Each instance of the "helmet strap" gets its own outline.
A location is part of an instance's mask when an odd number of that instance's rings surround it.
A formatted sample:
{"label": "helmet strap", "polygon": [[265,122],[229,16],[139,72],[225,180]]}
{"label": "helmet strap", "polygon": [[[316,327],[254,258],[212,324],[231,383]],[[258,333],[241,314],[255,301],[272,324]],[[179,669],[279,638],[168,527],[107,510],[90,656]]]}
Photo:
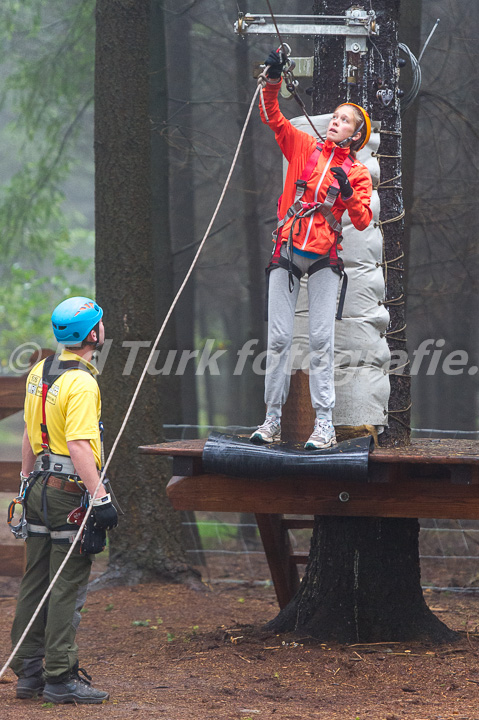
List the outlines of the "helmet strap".
{"label": "helmet strap", "polygon": [[346,145],[350,143],[356,134],[361,131],[365,124],[364,118],[363,120],[359,126],[354,132],[352,135],[337,143],[338,147],[342,148]]}
{"label": "helmet strap", "polygon": [[90,331],[88,334],[89,336],[92,331],[96,331],[95,332],[97,336],[97,340],[95,341],[89,341],[85,339],[82,342],[82,347],[86,346],[90,346],[92,347],[94,351],[101,348],[100,342],[99,340],[100,334],[99,330],[100,322],[98,322]]}

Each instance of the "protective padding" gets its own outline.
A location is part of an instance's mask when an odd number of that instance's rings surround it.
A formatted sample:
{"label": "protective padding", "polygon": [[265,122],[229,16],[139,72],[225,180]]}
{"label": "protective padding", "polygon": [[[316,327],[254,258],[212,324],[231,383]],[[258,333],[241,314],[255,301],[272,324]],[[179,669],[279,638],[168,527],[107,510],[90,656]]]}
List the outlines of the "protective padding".
{"label": "protective padding", "polygon": [[[389,314],[382,302],[385,296],[385,287],[382,267],[383,253],[382,235],[379,226],[375,227],[379,220],[380,204],[377,190],[373,189],[371,204],[373,218],[368,228],[361,232],[354,228],[346,211],[341,221],[343,226],[342,256],[348,277],[348,284],[342,320],[335,323],[335,373],[336,403],[333,413],[334,425],[360,426],[365,424],[377,426],[380,432],[387,423],[387,411],[390,389],[388,370],[390,354],[385,334],[389,321]],[[293,343],[300,349],[293,359],[293,368],[307,371],[308,365],[307,357],[309,349],[307,281],[303,278],[297,305]],[[372,176],[373,188],[377,188],[379,183],[379,164],[375,156],[380,142],[380,123],[372,122],[372,132],[369,142],[357,155],[358,160],[366,165]],[[331,114],[312,117],[312,122],[324,137]],[[294,126],[312,135],[312,129],[303,116],[292,120]]]}
{"label": "protective padding", "polygon": [[242,437],[212,432],[204,446],[203,455],[203,471],[207,474],[223,474],[231,476],[267,479],[288,475],[317,476],[323,479],[347,481],[367,481],[369,453],[373,440],[370,436],[343,441],[333,448],[325,450],[305,450],[303,444],[276,443],[264,445],[255,444]]}

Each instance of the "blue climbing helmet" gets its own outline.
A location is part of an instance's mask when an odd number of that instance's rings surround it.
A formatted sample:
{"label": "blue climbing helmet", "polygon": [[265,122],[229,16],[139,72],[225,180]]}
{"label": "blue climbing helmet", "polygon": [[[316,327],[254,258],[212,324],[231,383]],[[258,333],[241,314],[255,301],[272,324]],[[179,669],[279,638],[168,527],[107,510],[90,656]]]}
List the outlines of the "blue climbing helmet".
{"label": "blue climbing helmet", "polygon": [[65,300],[54,309],[51,320],[55,337],[57,341],[65,345],[80,345],[94,327],[98,324],[102,317],[103,311],[101,307],[94,301],[89,298],[83,297],[73,297]]}

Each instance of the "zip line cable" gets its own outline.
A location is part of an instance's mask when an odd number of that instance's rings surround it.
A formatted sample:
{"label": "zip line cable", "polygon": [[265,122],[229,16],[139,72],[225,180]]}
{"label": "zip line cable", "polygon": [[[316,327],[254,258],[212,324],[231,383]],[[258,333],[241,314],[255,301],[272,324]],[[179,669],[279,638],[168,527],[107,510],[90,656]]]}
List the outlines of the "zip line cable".
{"label": "zip line cable", "polygon": [[[102,471],[99,481],[92,498],[93,501],[104,479],[106,472],[126,426],[136,401],[148,369],[166,326],[192,273],[218,213],[231,179],[244,138],[245,134],[260,87],[258,86],[251,101],[232,162],[221,194],[209,224],[199,245],[189,269],[169,309],[153,345],[127,410],[122,424],[119,430]],[[47,589],[24,631],[0,672],[0,679],[2,678],[29,631],[72,553],[82,533],[92,509],[92,502],[90,502],[82,522],[69,550]]]}
{"label": "zip line cable", "polygon": [[417,59],[407,45],[400,43],[398,45],[399,49],[406,53],[409,57],[413,75],[412,86],[401,100],[401,113],[405,112],[415,100],[419,92],[422,81],[422,76],[420,64],[425,51],[429,44],[431,39],[437,28],[441,18],[438,18],[427,38],[418,58]]}

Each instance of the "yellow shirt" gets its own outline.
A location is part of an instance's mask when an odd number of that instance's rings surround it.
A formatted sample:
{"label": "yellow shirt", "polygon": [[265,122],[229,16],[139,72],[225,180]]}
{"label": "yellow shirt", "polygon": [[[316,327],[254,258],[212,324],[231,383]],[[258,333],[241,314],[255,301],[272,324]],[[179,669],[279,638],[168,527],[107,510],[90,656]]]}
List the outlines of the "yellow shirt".
{"label": "yellow shirt", "polygon": [[[97,467],[101,469],[101,447],[99,427],[101,412],[101,399],[97,380],[89,373],[82,370],[72,369],[61,375],[48,391],[46,403],[46,421],[51,452],[60,455],[69,455],[67,441],[88,439],[93,451]],[[38,455],[43,452],[41,431],[42,415],[42,382],[43,360],[33,367],[27,378],[24,414],[29,440],[34,453]],[[90,363],[64,348],[59,360],[76,360],[82,362],[95,376],[99,371]]]}

